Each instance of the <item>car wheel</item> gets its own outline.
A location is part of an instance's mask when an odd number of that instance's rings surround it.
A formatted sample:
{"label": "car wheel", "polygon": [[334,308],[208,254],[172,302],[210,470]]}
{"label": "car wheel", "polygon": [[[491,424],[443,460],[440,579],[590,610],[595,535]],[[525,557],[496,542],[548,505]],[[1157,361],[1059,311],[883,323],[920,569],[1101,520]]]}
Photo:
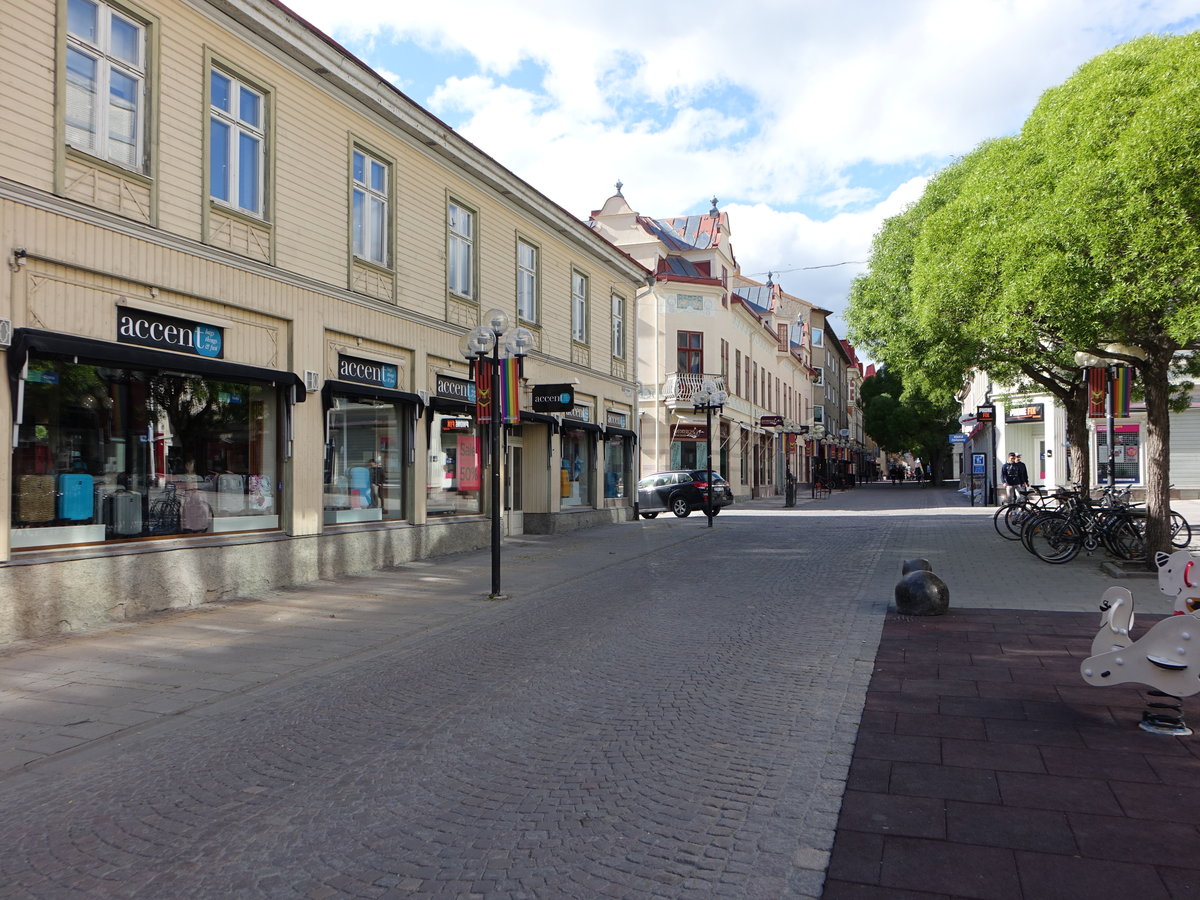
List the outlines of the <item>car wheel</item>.
{"label": "car wheel", "polygon": [[658,513],[656,512],[644,512],[640,515],[645,519],[653,519],[657,517]]}
{"label": "car wheel", "polygon": [[715,516],[719,513],[721,508],[719,507],[714,507],[712,510],[712,515]]}
{"label": "car wheel", "polygon": [[681,495],[676,495],[671,499],[670,504],[671,510],[676,517],[682,518],[686,517],[690,514],[691,510],[686,498]]}

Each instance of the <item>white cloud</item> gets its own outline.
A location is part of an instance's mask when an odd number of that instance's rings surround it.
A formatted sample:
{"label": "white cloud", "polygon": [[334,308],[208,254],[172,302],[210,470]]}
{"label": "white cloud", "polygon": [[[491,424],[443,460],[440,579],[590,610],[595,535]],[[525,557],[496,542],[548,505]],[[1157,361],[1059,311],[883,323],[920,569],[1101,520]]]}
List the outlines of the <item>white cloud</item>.
{"label": "white cloud", "polygon": [[[884,217],[916,197],[925,175],[989,137],[1015,132],[1044,90],[1064,80],[1082,63],[1112,45],[1151,30],[1200,26],[1195,0],[903,0],[745,0],[737,4],[714,0],[614,0],[605,4],[564,4],[556,0],[528,0],[518,6],[478,0],[435,3],[374,0],[286,0],[290,6],[411,90],[429,74],[406,70],[402,40],[444,55],[448,73],[416,98],[479,147],[580,218],[600,205],[620,177],[631,204],[645,214],[664,217],[705,209],[715,193],[734,217],[735,248],[746,272],[866,259],[871,237]],[[831,309],[841,309],[854,268],[843,267],[782,275],[785,288]]]}

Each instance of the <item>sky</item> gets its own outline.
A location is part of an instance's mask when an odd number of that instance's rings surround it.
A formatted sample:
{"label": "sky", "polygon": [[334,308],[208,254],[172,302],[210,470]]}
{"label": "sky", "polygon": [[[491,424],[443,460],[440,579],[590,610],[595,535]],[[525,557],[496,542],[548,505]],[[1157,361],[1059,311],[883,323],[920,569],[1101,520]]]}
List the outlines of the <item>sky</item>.
{"label": "sky", "polygon": [[662,218],[707,212],[714,196],[731,222],[731,244],[743,274],[765,282],[769,271],[785,291],[834,312],[833,328],[842,337],[851,280],[866,268],[872,238],[884,220],[918,198],[930,176],[986,139],[1016,133],[1044,91],[1066,80],[1082,63],[1118,44],[1148,33],[1182,34],[1200,28],[1200,0],[657,0],[499,2],[492,0],[282,0],[287,6],[341,44],[483,151],[581,220],[600,208],[620,180],[627,202],[640,214]]}

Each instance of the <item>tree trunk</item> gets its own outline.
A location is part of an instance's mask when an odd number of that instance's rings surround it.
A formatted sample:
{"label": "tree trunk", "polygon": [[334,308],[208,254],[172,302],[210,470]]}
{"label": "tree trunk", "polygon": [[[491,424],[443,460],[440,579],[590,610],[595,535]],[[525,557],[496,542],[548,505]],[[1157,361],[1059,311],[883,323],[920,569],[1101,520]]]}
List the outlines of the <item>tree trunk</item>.
{"label": "tree trunk", "polygon": [[1147,568],[1155,570],[1154,554],[1159,551],[1170,552],[1170,483],[1169,458],[1170,436],[1170,392],[1169,369],[1173,353],[1155,352],[1138,369],[1142,377],[1147,411],[1146,439],[1144,443],[1147,511],[1146,560]]}
{"label": "tree trunk", "polygon": [[1086,380],[1073,387],[1063,399],[1065,418],[1065,436],[1070,446],[1071,480],[1080,483],[1086,491],[1091,482],[1090,467],[1091,455],[1090,451],[1087,413],[1088,409],[1088,391]]}

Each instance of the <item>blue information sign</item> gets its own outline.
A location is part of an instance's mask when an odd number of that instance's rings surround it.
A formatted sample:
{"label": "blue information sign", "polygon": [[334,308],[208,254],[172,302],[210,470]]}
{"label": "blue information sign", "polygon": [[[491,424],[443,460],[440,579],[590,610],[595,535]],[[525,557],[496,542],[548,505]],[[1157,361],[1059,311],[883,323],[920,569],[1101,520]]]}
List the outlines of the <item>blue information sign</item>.
{"label": "blue information sign", "polygon": [[967,434],[959,432],[961,433],[953,433],[948,436],[950,444],[964,444],[967,442],[968,438]]}
{"label": "blue information sign", "polygon": [[986,455],[981,453],[972,454],[972,473],[979,475],[986,474]]}

